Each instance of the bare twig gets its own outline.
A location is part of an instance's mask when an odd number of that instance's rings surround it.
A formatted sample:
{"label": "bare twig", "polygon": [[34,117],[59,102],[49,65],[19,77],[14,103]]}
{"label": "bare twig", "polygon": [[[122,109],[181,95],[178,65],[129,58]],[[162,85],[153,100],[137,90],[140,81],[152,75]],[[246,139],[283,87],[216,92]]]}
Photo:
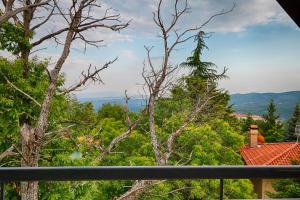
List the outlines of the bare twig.
{"label": "bare twig", "polygon": [[99,159],[101,162],[104,157],[106,155],[110,153],[116,145],[128,137],[130,134],[136,127],[140,122],[146,111],[146,109],[144,109],[139,116],[138,119],[133,122],[126,131],[117,137],[113,139],[109,145],[104,149],[102,151],[99,157]]}
{"label": "bare twig", "polygon": [[13,6],[14,0],[9,0],[11,1],[7,1],[5,6],[5,10],[3,14],[1,14],[0,19],[0,25],[4,22],[22,12],[30,8],[38,7],[44,5],[48,4],[51,0],[48,0],[37,3],[32,4],[23,6],[23,7],[18,8],[13,10]]}
{"label": "bare twig", "polygon": [[41,104],[36,100],[28,94],[19,88],[11,82],[1,70],[0,69],[0,73],[4,78],[9,85],[22,94],[26,97],[31,100],[37,105],[40,107],[41,107]]}
{"label": "bare twig", "polygon": [[63,90],[61,94],[66,94],[75,91],[79,88],[87,83],[87,81],[92,80],[93,82],[97,82],[97,81],[102,83],[102,80],[99,75],[100,72],[106,69],[118,59],[116,57],[115,59],[104,64],[102,67],[98,68],[95,67],[94,71],[92,73],[91,70],[91,65],[90,65],[88,70],[87,73],[82,72],[82,79],[75,85],[70,87],[70,88]]}
{"label": "bare twig", "polygon": [[0,155],[0,163],[5,157],[18,155],[18,153],[13,152],[14,148],[15,150],[14,145],[13,145],[10,147],[2,153]]}

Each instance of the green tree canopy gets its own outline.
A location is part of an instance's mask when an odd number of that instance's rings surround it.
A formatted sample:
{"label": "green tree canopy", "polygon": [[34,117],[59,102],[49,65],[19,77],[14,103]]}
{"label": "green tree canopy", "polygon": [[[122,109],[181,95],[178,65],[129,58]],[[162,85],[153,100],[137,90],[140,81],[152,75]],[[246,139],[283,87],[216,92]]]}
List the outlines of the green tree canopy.
{"label": "green tree canopy", "polygon": [[300,125],[300,107],[299,103],[295,105],[294,111],[292,117],[288,120],[287,125],[287,132],[285,134],[285,140],[288,141],[293,141],[297,140],[297,136],[295,135],[295,131],[296,125]]}
{"label": "green tree canopy", "polygon": [[265,121],[262,125],[263,134],[265,138],[266,142],[273,142],[282,141],[283,137],[282,128],[282,124],[281,124],[279,115],[276,114],[276,106],[273,99],[271,99],[267,109],[267,113],[264,115],[263,116],[265,120]]}
{"label": "green tree canopy", "polygon": [[29,43],[28,38],[25,37],[25,34],[23,29],[21,26],[15,25],[11,23],[8,20],[0,25],[0,49],[2,50],[6,50],[14,54],[18,54],[20,52],[21,48],[30,48],[30,44]]}
{"label": "green tree canopy", "polygon": [[[300,198],[300,179],[285,179],[281,180],[277,180],[274,184],[273,182],[273,188],[274,188],[276,192],[272,193],[269,193],[268,196],[270,196],[272,198],[288,199],[289,198]],[[300,165],[300,156],[298,160],[296,160],[292,161],[292,164],[295,165]]]}
{"label": "green tree canopy", "polygon": [[125,111],[124,106],[116,104],[107,103],[102,105],[98,112],[98,119],[110,118],[114,118],[115,120],[119,120],[124,121],[125,119]]}

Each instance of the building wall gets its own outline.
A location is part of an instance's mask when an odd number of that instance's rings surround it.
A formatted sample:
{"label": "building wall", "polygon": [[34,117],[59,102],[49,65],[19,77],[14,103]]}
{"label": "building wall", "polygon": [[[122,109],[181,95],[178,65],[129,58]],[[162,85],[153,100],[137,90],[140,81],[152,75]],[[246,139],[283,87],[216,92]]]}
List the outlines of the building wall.
{"label": "building wall", "polygon": [[271,198],[267,196],[267,192],[275,192],[274,187],[273,189],[272,185],[274,181],[273,179],[253,179],[251,180],[254,186],[254,192],[257,194],[257,198],[260,199],[269,199]]}
{"label": "building wall", "polygon": [[263,192],[262,188],[263,190],[262,185],[262,179],[251,179],[252,184],[253,182],[254,187],[254,191],[257,195],[258,200],[259,199],[262,199],[263,195],[262,191]]}
{"label": "building wall", "polygon": [[267,192],[271,192],[274,193],[275,191],[273,187],[272,186],[273,182],[274,184],[274,180],[272,179],[263,179],[262,181],[263,195],[263,199],[271,199],[267,196]]}

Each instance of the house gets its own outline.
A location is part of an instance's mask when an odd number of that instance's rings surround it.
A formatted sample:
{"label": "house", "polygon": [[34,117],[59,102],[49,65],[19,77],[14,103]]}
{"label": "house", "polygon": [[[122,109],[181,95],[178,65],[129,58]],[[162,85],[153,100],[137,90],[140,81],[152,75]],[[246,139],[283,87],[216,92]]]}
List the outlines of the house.
{"label": "house", "polygon": [[253,120],[258,121],[256,120],[261,121],[263,121],[265,120],[262,116],[256,115],[241,114],[239,114],[241,113],[234,113],[229,116],[239,119],[244,119],[251,118]]}
{"label": "house", "polygon": [[[251,125],[248,138],[249,140],[248,144],[242,148],[240,152],[243,158],[246,165],[253,165],[251,166],[260,165],[291,165],[293,161],[299,160],[300,154],[300,143],[296,142],[288,142],[268,143],[264,143],[261,135],[259,134],[257,125]],[[259,198],[264,199],[268,199],[267,192],[275,192],[272,186],[273,180],[269,179],[254,179],[250,181],[254,184],[254,189]]]}

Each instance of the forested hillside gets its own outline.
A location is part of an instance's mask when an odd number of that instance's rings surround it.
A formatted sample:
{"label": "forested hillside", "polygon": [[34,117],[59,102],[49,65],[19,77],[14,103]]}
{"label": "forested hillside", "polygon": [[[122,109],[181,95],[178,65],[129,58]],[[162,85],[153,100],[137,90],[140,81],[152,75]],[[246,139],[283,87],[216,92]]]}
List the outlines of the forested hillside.
{"label": "forested hillside", "polygon": [[[261,115],[266,114],[267,110],[267,106],[270,100],[273,99],[275,103],[277,108],[277,112],[280,116],[281,119],[286,120],[292,115],[295,105],[300,102],[300,91],[290,91],[292,92],[274,93],[258,93],[236,94],[230,94],[230,103],[235,113],[241,113],[248,114],[250,113],[256,115]],[[99,109],[102,105],[108,103],[124,105],[125,101],[124,97],[117,97],[113,98],[109,97],[103,98],[82,98],[84,97],[78,99],[83,102],[92,102],[95,109]],[[145,100],[138,97],[134,97],[129,104],[130,110],[135,112],[145,106]]]}
{"label": "forested hillside", "polygon": [[237,94],[233,94],[232,93],[230,102],[233,106],[233,109],[238,113],[245,113],[245,114],[249,113],[253,114],[260,115],[266,114],[267,110],[267,106],[270,100],[273,99],[275,104],[276,104],[277,109],[277,113],[279,114],[282,119],[287,120],[292,115],[293,111],[294,108],[297,103],[300,103],[300,91],[290,91],[292,92],[274,93],[259,93]]}

